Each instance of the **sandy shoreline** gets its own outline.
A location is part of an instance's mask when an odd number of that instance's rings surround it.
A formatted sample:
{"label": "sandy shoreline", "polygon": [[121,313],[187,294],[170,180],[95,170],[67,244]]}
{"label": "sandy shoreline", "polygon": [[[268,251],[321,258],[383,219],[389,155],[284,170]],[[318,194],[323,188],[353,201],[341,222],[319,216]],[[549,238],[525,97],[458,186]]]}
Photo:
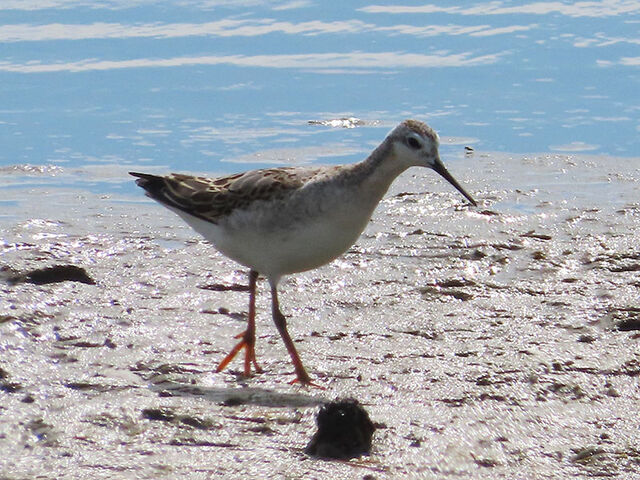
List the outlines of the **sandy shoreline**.
{"label": "sandy shoreline", "polygon": [[[513,156],[476,154],[449,167],[481,204],[471,209],[432,173],[411,169],[394,185],[359,242],[341,259],[323,268],[285,280],[281,302],[306,367],[326,391],[289,386],[293,371],[270,318],[265,282],[259,282],[257,355],[266,372],[246,380],[234,375],[242,369],[239,360],[221,375],[212,372],[243,327],[247,293],[229,287],[247,282],[245,271],[216,253],[170,213],[141,198],[118,198],[75,189],[30,189],[30,201],[18,185],[5,198],[0,265],[21,272],[51,264],[81,265],[97,284],[70,282],[46,285],[0,283],[0,478],[446,478],[503,478],[640,477],[640,420],[637,414],[640,367],[640,303],[640,160],[574,156]],[[329,462],[308,458],[302,451],[314,432],[314,417],[320,403],[340,397],[358,398],[378,425],[372,456],[349,462]],[[149,419],[149,409],[170,411],[172,420]]]}

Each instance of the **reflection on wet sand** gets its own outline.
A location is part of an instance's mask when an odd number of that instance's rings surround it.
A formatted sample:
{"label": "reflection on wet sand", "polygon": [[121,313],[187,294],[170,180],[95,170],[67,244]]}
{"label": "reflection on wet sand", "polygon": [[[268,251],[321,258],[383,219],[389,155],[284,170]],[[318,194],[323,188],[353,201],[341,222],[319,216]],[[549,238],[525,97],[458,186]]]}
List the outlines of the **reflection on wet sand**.
{"label": "reflection on wet sand", "polygon": [[[497,155],[474,150],[458,171],[475,173],[460,181],[487,186],[477,194],[480,208],[459,212],[457,195],[429,176],[406,175],[390,193],[359,242],[346,255],[322,269],[289,279],[285,295],[298,320],[291,325],[293,336],[324,390],[299,390],[281,379],[292,370],[279,346],[277,333],[262,315],[257,348],[269,369],[246,380],[239,371],[214,374],[215,360],[228,349],[228,337],[246,322],[245,274],[220,257],[168,213],[163,216],[152,204],[114,201],[85,192],[74,209],[39,206],[40,218],[6,223],[0,248],[4,265],[23,272],[50,265],[81,265],[97,283],[64,282],[46,285],[0,283],[0,336],[3,352],[0,374],[1,444],[9,470],[32,478],[53,470],[72,476],[118,471],[153,476],[160,468],[187,479],[204,473],[231,477],[268,471],[309,477],[329,474],[333,478],[395,478],[455,472],[468,478],[486,478],[487,467],[493,476],[613,476],[632,470],[640,459],[633,442],[637,434],[638,318],[640,207],[637,200],[638,173],[632,163],[606,157]],[[371,456],[356,463],[314,461],[303,452],[314,431],[314,416],[321,402],[351,396],[365,406],[376,427]],[[29,213],[36,198],[27,197],[17,209]],[[465,214],[464,223],[450,220]]]}

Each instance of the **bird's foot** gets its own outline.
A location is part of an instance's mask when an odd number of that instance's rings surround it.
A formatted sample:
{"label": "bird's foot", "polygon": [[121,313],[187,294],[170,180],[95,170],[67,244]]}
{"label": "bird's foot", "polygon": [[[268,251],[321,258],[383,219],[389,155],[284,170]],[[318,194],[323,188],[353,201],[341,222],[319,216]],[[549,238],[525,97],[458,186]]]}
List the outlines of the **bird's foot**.
{"label": "bird's foot", "polygon": [[307,375],[306,379],[301,378],[297,377],[289,382],[290,385],[298,384],[298,383],[306,387],[311,387],[316,388],[322,390],[327,390],[325,389],[327,388],[312,381],[311,381],[310,377]]}
{"label": "bird's foot", "polygon": [[247,331],[235,336],[235,338],[241,338],[240,342],[237,343],[225,358],[221,361],[216,370],[216,372],[221,372],[243,348],[245,349],[244,368],[244,375],[248,377],[251,375],[251,364],[253,364],[256,372],[261,374],[262,370],[257,362],[255,352],[255,337],[250,335]]}
{"label": "bird's foot", "polygon": [[326,388],[312,381],[311,378],[304,368],[302,364],[299,365],[294,365],[296,373],[296,378],[289,382],[290,385],[299,384],[305,386],[317,388],[323,390]]}

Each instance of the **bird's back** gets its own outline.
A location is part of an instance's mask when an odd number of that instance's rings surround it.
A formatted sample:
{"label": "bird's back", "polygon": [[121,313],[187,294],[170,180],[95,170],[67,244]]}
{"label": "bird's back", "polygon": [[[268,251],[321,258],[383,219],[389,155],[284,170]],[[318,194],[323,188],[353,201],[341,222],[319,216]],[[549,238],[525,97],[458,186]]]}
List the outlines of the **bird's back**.
{"label": "bird's back", "polygon": [[281,168],[256,170],[220,178],[209,178],[175,174],[159,176],[131,172],[138,178],[137,184],[146,190],[147,195],[175,212],[226,256],[266,275],[275,277],[315,268],[329,262],[346,251],[356,240],[366,225],[371,212],[360,212],[353,197],[356,192],[343,186],[336,177],[346,167],[322,167],[318,168]]}

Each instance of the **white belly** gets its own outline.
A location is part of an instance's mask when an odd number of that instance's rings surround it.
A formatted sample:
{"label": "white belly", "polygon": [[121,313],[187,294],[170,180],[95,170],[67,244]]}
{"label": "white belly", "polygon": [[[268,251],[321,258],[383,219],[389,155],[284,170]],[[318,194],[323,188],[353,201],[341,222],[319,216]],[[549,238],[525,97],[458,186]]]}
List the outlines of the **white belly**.
{"label": "white belly", "polygon": [[262,209],[260,204],[255,204],[252,209],[236,212],[216,225],[181,212],[176,212],[198,232],[211,242],[224,255],[266,276],[276,280],[284,275],[316,268],[329,262],[341,255],[355,242],[366,226],[377,202],[365,205],[353,198],[341,199],[335,196],[310,202],[308,198],[292,201]]}

